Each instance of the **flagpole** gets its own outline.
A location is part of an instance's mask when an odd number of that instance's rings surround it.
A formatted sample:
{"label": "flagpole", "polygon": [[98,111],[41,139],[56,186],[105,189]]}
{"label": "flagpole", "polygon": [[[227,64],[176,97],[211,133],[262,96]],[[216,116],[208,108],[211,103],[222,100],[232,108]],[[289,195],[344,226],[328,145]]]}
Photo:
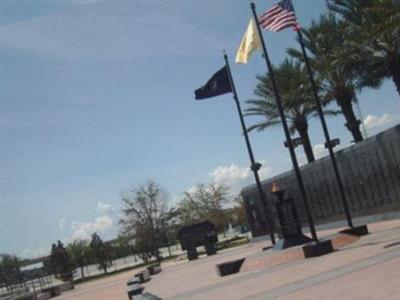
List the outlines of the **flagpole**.
{"label": "flagpole", "polygon": [[316,86],[313,75],[305,48],[302,34],[300,30],[297,31],[298,37],[299,43],[300,43],[306,67],[311,84],[318,112],[323,130],[326,142],[326,147],[328,148],[330,157],[341,197],[342,202],[349,227],[353,227],[353,224],[348,205],[342,181],[337,164],[335,156],[329,134],[325,118],[323,112],[321,102],[319,98]]}
{"label": "flagpole", "polygon": [[240,104],[236,90],[231,72],[227,54],[224,52],[224,57],[228,74],[229,80],[238,112],[242,128],[246,143],[247,148],[251,163],[251,169],[253,172],[258,190],[266,217],[270,238],[273,245],[276,245],[274,233],[275,232],[274,228],[273,219],[270,211],[267,206],[267,202],[262,187],[258,172],[262,164],[256,162],[254,158],[253,152],[251,146],[243,116]]}
{"label": "flagpole", "polygon": [[255,5],[252,1],[250,4],[257,29],[261,42],[264,56],[271,79],[272,84],[275,96],[276,104],[277,104],[280,117],[283,127],[286,140],[289,150],[295,173],[303,203],[306,212],[308,223],[312,237],[315,242],[319,242],[318,239],[314,223],[309,206],[306,192],[303,181],[298,164],[297,159],[285,117],[281,100],[277,87],[273,70],[268,54],[259,24],[255,6]]}

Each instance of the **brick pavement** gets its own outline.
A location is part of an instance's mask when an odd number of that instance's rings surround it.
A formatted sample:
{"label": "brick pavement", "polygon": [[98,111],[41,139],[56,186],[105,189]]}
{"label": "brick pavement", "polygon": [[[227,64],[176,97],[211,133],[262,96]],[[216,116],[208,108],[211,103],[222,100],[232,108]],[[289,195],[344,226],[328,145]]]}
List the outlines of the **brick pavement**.
{"label": "brick pavement", "polygon": [[[228,250],[210,257],[203,257],[196,261],[169,262],[163,265],[163,272],[154,276],[151,281],[145,284],[145,290],[161,297],[165,300],[196,299],[218,300],[223,299],[231,300],[248,299],[254,300],[263,299],[287,300],[292,299],[304,300],[317,299],[341,299],[396,300],[400,299],[400,235],[400,220],[395,220],[369,224],[371,234],[363,237],[357,241],[329,255],[310,259],[306,259],[245,273],[241,273],[225,277],[217,277],[215,269],[216,264],[225,261],[259,253],[261,248],[265,246],[267,242],[260,242]],[[134,272],[130,271],[106,278],[80,285],[73,291],[64,293],[57,299],[100,300],[127,300],[125,283]],[[320,232],[321,236],[331,234],[338,229]]]}

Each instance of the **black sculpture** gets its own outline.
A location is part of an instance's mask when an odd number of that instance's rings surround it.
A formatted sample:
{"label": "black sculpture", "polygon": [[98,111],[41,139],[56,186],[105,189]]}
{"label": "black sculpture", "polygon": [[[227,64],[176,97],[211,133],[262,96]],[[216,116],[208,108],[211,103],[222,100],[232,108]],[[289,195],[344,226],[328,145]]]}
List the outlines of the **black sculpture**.
{"label": "black sculpture", "polygon": [[272,192],[277,196],[278,200],[275,204],[279,222],[281,239],[279,239],[273,249],[280,250],[290,247],[307,243],[313,240],[306,236],[302,233],[302,228],[294,202],[295,201],[291,198],[284,199],[284,194],[285,190],[278,188],[277,184],[273,182]]}
{"label": "black sculpture", "polygon": [[196,248],[199,246],[205,246],[206,253],[208,256],[211,255],[216,254],[217,250],[216,248],[216,244],[218,240],[216,228],[212,222],[208,221],[205,221],[200,223],[184,226],[178,231],[177,237],[181,244],[182,250],[187,250],[187,256],[189,260],[193,260],[198,258],[198,253]]}

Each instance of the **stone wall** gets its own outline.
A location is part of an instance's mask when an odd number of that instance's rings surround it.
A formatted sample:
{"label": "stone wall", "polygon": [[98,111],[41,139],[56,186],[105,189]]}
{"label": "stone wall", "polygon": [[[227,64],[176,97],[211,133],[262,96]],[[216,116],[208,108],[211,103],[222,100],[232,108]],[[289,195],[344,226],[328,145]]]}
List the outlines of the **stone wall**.
{"label": "stone wall", "polygon": [[[400,124],[394,127],[354,145],[336,152],[337,161],[352,216],[362,216],[391,211],[400,210]],[[300,168],[315,223],[320,224],[341,220],[345,218],[338,189],[329,155],[314,162],[305,165]],[[296,179],[293,171],[289,171],[262,182],[263,189],[274,216],[276,217],[274,204],[275,198],[271,191],[272,182],[277,182],[280,187],[286,189],[286,196],[294,198],[301,219],[304,225],[306,219]],[[255,184],[243,189],[241,193],[245,201],[247,215],[253,236],[257,236],[268,233],[266,226],[266,220]]]}

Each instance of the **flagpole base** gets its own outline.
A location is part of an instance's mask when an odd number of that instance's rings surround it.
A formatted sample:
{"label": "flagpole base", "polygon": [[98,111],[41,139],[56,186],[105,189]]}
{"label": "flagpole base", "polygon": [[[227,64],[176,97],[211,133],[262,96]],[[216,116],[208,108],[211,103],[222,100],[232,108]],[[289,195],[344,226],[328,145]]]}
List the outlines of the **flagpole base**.
{"label": "flagpole base", "polygon": [[367,225],[360,225],[362,226],[351,227],[344,230],[339,231],[339,233],[347,234],[355,236],[361,236],[369,234],[368,228]]}
{"label": "flagpole base", "polygon": [[315,257],[331,253],[335,250],[333,248],[332,241],[330,240],[325,240],[327,241],[315,242],[311,243],[304,246],[303,245],[303,249],[304,257],[307,258]]}

